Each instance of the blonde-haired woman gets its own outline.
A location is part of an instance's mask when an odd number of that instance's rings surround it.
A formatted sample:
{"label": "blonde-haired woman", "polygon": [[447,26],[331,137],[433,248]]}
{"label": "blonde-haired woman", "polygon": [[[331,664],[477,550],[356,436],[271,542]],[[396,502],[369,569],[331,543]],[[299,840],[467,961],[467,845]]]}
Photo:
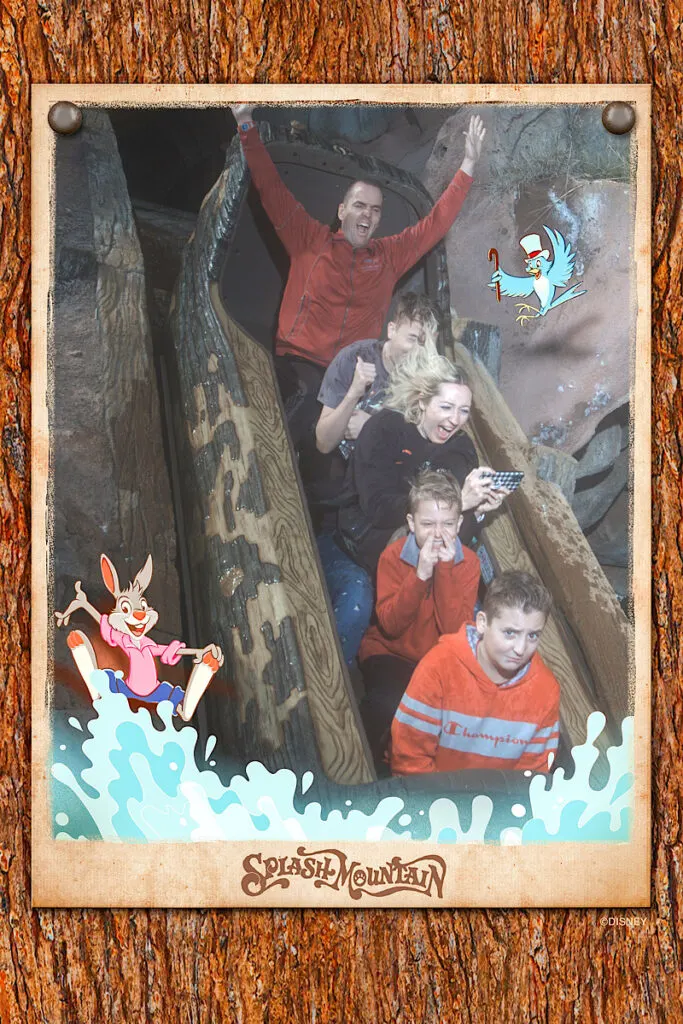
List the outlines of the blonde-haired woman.
{"label": "blonde-haired woman", "polygon": [[462,488],[463,512],[481,513],[497,508],[508,492],[492,489],[487,467],[477,467],[477,456],[471,439],[463,431],[471,412],[472,394],[466,374],[462,369],[434,351],[422,347],[409,354],[392,372],[385,408],[366,423],[358,438],[348,472],[338,520],[338,538],[345,551],[370,574],[374,573],[380,555],[394,531],[404,523],[411,480],[424,468],[450,470]]}

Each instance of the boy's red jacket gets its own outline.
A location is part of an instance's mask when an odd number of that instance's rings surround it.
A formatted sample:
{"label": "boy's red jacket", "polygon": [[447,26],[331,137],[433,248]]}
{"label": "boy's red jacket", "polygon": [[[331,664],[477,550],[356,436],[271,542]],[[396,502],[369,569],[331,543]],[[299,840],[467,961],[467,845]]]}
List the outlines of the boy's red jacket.
{"label": "boy's red jacket", "polygon": [[449,563],[437,562],[431,580],[421,581],[417,574],[417,558],[420,552],[411,533],[407,539],[403,537],[386,547],[380,558],[377,571],[377,599],[375,611],[377,623],[370,626],[361,643],[359,658],[361,662],[374,655],[394,655],[416,663],[437,643],[441,635],[456,632],[463,624],[472,620],[480,576],[480,564],[475,553],[459,544],[455,560]]}
{"label": "boy's red jacket", "polygon": [[243,150],[262,204],[290,259],[289,273],[280,308],[275,354],[299,356],[326,367],[341,348],[359,339],[380,337],[395,284],[399,278],[444,236],[456,218],[473,180],[460,169],[432,209],[425,217],[399,234],[370,240],[367,246],[354,249],[341,232],[335,232],[309,215],[284,184],[260,138],[257,127],[239,133]]}
{"label": "boy's red jacket", "polygon": [[391,768],[393,774],[403,774],[478,769],[494,769],[548,771],[548,755],[558,749],[560,685],[536,653],[522,676],[506,684],[496,685],[479,665],[467,634],[473,627],[463,626],[457,634],[443,636],[416,668],[393,721],[391,735]]}

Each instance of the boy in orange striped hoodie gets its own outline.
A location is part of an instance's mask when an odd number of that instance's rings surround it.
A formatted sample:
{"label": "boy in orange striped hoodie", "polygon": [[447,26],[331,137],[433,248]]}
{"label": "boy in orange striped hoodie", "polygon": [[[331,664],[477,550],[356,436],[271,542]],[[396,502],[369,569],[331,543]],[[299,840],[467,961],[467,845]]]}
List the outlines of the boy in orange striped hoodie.
{"label": "boy in orange striped hoodie", "polygon": [[536,651],[551,605],[551,596],[542,583],[528,573],[506,572],[491,583],[474,626],[465,624],[457,634],[444,636],[419,664],[402,699],[393,722],[391,736],[391,766],[393,775],[489,768],[548,772],[559,742],[559,684]]}
{"label": "boy in orange striped hoodie", "polygon": [[461,486],[449,471],[422,470],[418,475],[409,493],[408,535],[388,545],[380,557],[377,573],[376,621],[365,634],[359,652],[359,663],[367,693],[360,709],[379,774],[387,774],[387,764],[382,759],[389,737],[392,719],[417,663],[438,641],[442,634],[456,632],[464,622],[471,621],[477,596],[480,574],[479,560],[474,552],[462,546],[457,536],[462,520]]}

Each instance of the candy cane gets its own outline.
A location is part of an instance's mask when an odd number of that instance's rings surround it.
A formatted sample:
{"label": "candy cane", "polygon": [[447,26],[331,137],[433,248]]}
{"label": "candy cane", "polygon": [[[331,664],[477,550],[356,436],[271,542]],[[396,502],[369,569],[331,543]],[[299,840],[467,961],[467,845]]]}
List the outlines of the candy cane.
{"label": "candy cane", "polygon": [[[499,255],[497,249],[491,247],[488,252],[488,261],[493,261],[495,271],[499,270]],[[496,290],[496,297],[498,302],[501,302],[501,295],[500,282],[496,282],[495,286]]]}

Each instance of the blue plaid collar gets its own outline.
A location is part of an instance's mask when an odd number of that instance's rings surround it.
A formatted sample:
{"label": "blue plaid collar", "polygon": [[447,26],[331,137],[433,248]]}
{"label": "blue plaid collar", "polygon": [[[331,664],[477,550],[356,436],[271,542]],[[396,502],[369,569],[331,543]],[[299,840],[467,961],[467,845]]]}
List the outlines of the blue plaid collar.
{"label": "blue plaid collar", "polygon": [[[474,625],[467,625],[466,628],[469,645],[475,658],[476,656],[477,646],[479,642],[479,635]],[[508,688],[521,680],[527,673],[530,667],[530,661],[522,667],[516,675],[506,682],[501,684],[497,684],[499,688]]]}
{"label": "blue plaid collar", "polygon": [[[400,554],[400,559],[410,565],[416,567],[418,563],[420,549],[417,545],[414,533],[409,532]],[[458,564],[464,560],[464,555],[460,539],[456,536],[455,553],[453,560],[453,564]]]}

